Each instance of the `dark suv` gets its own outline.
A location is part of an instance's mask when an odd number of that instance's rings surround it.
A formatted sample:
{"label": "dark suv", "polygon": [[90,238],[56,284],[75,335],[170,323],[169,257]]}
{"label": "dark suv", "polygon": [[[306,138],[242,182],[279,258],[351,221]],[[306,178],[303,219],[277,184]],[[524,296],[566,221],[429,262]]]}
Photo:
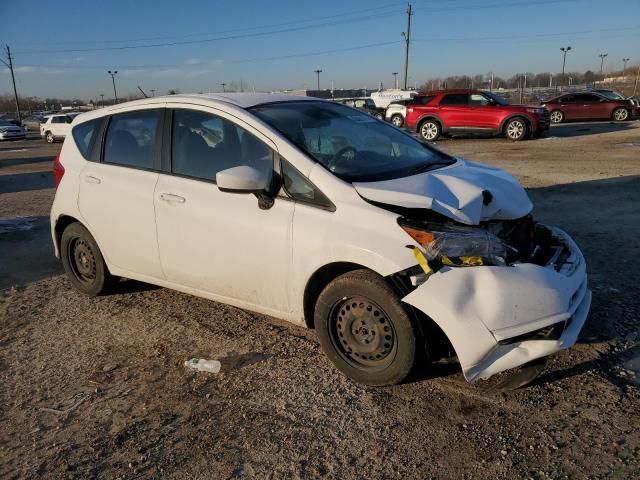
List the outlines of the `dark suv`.
{"label": "dark suv", "polygon": [[412,102],[407,105],[406,127],[415,131],[425,140],[433,141],[443,134],[465,133],[502,135],[511,140],[517,141],[529,138],[539,138],[549,127],[549,113],[543,108],[538,106],[512,105],[505,99],[490,92],[475,90],[446,90],[432,93],[421,94],[413,98]]}

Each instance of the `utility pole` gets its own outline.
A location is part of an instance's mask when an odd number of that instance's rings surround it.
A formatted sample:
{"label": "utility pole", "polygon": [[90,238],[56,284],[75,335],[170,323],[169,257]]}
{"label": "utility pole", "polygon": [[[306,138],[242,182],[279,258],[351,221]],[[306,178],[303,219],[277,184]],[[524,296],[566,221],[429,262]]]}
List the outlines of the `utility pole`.
{"label": "utility pole", "polygon": [[320,90],[320,73],[322,73],[322,71],[321,69],[317,69],[313,71],[316,73],[317,77],[317,90]]}
{"label": "utility pole", "polygon": [[402,31],[402,35],[405,40],[405,51],[404,74],[404,90],[408,90],[408,65],[409,57],[410,37],[411,21],[411,17],[413,14],[412,8],[412,4],[408,2],[407,17],[407,28],[406,33]]}
{"label": "utility pole", "polygon": [[635,96],[638,83],[640,76],[640,66],[638,66],[638,68],[635,79],[633,92],[632,96]]}
{"label": "utility pole", "polygon": [[490,91],[491,93],[493,89],[494,79],[494,72],[489,72],[491,73],[490,86]]}
{"label": "utility pole", "polygon": [[222,86],[223,92],[223,93],[226,92],[225,86],[226,88],[226,83],[222,82],[224,83],[219,84]]}
{"label": "utility pole", "polygon": [[2,63],[9,68],[11,74],[15,99],[16,106],[18,117],[18,119],[21,123],[21,113],[18,96],[16,86],[14,73],[13,66],[13,61],[9,46],[6,44],[7,59],[8,63],[1,59]]}
{"label": "utility pole", "polygon": [[566,46],[568,47],[561,47],[560,49],[563,53],[563,58],[562,75],[562,79],[564,82],[565,78],[564,79],[565,71],[566,57],[567,53],[573,48],[570,46]]}
{"label": "utility pole", "polygon": [[101,106],[104,107],[104,94],[102,93],[100,94],[101,100]]}
{"label": "utility pole", "polygon": [[144,98],[148,98],[148,96],[140,86],[137,86],[137,87],[142,94],[143,94]]}
{"label": "utility pole", "polygon": [[627,63],[629,62],[630,58],[627,57],[622,59],[623,63],[623,80],[626,75],[626,71]]}
{"label": "utility pole", "polygon": [[603,69],[604,59],[609,55],[606,53],[602,53],[598,55],[600,57],[601,61],[600,71],[600,75],[603,76]]}
{"label": "utility pole", "polygon": [[111,75],[112,79],[113,87],[114,91],[115,103],[116,105],[118,103],[118,99],[117,94],[115,83],[115,75],[119,72],[117,71],[108,71],[108,74]]}
{"label": "utility pole", "polygon": [[398,72],[394,72],[391,74],[395,77],[394,78],[395,89],[398,89],[398,80],[397,78]]}

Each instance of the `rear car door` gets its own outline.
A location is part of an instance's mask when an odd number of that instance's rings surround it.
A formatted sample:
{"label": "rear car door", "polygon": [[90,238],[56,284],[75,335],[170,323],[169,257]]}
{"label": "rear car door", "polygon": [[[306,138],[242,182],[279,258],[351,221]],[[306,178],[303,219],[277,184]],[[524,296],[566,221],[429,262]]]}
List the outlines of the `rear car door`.
{"label": "rear car door", "polygon": [[159,177],[163,110],[156,106],[119,113],[110,116],[104,137],[100,162],[88,162],[80,174],[79,208],[84,220],[99,244],[102,252],[110,263],[126,271],[153,278],[163,278],[159,260],[153,199],[154,189]]}
{"label": "rear car door", "polygon": [[255,195],[221,192],[215,182],[216,172],[242,165],[248,165],[274,176],[275,144],[252,127],[221,110],[191,105],[177,105],[172,114],[170,135],[165,152],[169,158],[156,187],[154,197],[159,247],[163,270],[169,281],[217,296],[222,300],[233,300],[278,312],[289,311],[289,285],[291,258],[291,233],[294,203],[277,197],[270,208],[262,209]]}
{"label": "rear car door", "polygon": [[580,115],[580,109],[575,102],[575,95],[570,94],[560,97],[558,101],[560,109],[563,112],[565,120],[572,120],[581,118]]}
{"label": "rear car door", "polygon": [[438,105],[438,115],[444,123],[445,128],[465,128],[471,125],[471,120],[468,114],[469,113],[468,104],[468,93],[450,93],[444,95],[441,99]]}
{"label": "rear car door", "polygon": [[610,103],[605,98],[595,94],[589,93],[583,94],[575,94],[577,105],[581,105],[580,118],[588,119],[607,118],[611,115],[609,115]]}

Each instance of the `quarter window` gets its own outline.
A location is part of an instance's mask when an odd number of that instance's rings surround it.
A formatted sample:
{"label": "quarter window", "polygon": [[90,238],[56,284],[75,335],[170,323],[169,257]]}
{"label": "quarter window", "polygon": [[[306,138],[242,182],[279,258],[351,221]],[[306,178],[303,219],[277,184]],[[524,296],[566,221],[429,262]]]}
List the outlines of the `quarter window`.
{"label": "quarter window", "polygon": [[282,159],[281,166],[282,179],[285,191],[295,200],[314,205],[327,209],[334,210],[335,206],[327,197],[294,167],[286,161]]}
{"label": "quarter window", "polygon": [[230,168],[243,165],[251,166],[262,171],[270,176],[273,170],[273,154],[272,150],[250,133],[227,120],[208,113],[189,110],[175,110],[173,119],[172,138],[172,172],[177,174],[206,180],[215,181],[216,174],[221,171]]}
{"label": "quarter window", "polygon": [[78,125],[73,128],[72,133],[75,142],[83,157],[88,158],[90,147],[100,124],[102,122],[102,118],[83,123]]}
{"label": "quarter window", "polygon": [[468,95],[466,94],[449,94],[444,96],[440,102],[440,105],[467,105],[467,101]]}
{"label": "quarter window", "polygon": [[104,162],[138,168],[153,169],[154,165],[160,110],[146,110],[120,114],[112,116],[106,135],[104,154]]}

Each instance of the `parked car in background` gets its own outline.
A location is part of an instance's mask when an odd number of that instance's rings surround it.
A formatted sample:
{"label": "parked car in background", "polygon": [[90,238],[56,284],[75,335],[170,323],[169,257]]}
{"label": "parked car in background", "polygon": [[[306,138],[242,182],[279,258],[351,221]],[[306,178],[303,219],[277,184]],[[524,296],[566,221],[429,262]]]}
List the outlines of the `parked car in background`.
{"label": "parked car in background", "polygon": [[493,135],[503,135],[508,139],[515,141],[541,137],[549,127],[548,114],[544,108],[538,106],[512,105],[505,99],[490,92],[475,90],[460,89],[456,90],[447,90],[418,95],[408,104],[405,121],[406,127],[417,132],[424,140],[434,141],[444,134],[466,133]]}
{"label": "parked car in background", "polygon": [[555,124],[561,123],[565,121],[584,120],[610,119],[620,121],[624,121],[630,119],[632,115],[634,107],[630,99],[613,99],[601,93],[589,92],[573,92],[564,94],[546,101],[542,105],[549,113],[551,122]]}
{"label": "parked car in background", "polygon": [[391,102],[388,106],[385,112],[385,120],[391,123],[395,126],[399,128],[403,126],[404,124],[406,113],[406,105],[412,101],[409,98],[404,100],[396,100]]}
{"label": "parked car in background", "polygon": [[22,126],[28,131],[39,131],[40,127],[40,124],[44,122],[45,118],[41,116],[32,115],[23,119]]}
{"label": "parked car in background", "polygon": [[2,115],[0,115],[0,120],[13,124],[13,125],[21,127],[22,126],[20,121],[17,119],[8,115],[4,114]]}
{"label": "parked car in background", "polygon": [[373,100],[369,98],[347,98],[343,99],[336,100],[336,102],[342,104],[356,108],[365,112],[381,120],[385,119],[384,116],[385,108],[377,107]]}
{"label": "parked car in background", "polygon": [[369,385],[390,385],[404,380],[419,361],[436,360],[456,353],[468,381],[481,379],[573,346],[586,319],[591,302],[585,260],[575,242],[562,230],[533,221],[531,200],[512,174],[451,156],[386,123],[332,101],[284,95],[233,93],[155,97],[108,107],[77,117],[54,163],[56,191],[50,215],[52,242],[72,286],[88,295],[101,294],[120,276],[155,284],[280,318],[315,330],[326,356],[349,378]]}
{"label": "parked car in background", "polygon": [[70,125],[73,119],[66,114],[56,114],[45,117],[45,122],[40,125],[40,131],[41,135],[48,143],[52,143],[60,139],[64,139],[70,130]]}
{"label": "parked car in background", "polygon": [[26,137],[26,132],[23,127],[14,124],[6,120],[0,119],[0,140],[4,140],[23,139]]}

